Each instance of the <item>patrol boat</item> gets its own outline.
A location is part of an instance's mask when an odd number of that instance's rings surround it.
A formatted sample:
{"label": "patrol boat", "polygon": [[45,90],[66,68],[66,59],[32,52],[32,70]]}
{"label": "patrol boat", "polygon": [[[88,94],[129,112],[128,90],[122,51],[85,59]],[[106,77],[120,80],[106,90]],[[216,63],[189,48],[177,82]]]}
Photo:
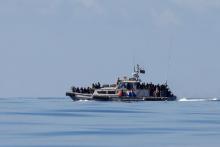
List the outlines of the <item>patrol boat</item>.
{"label": "patrol boat", "polygon": [[145,70],[141,68],[138,64],[137,67],[134,67],[134,72],[132,73],[132,77],[128,78],[129,77],[118,78],[116,84],[108,85],[107,85],[93,84],[92,87],[84,88],[80,88],[72,87],[71,91],[66,92],[66,96],[70,96],[73,101],[82,100],[87,100],[108,101],[173,101],[177,99],[177,98],[170,90],[167,84],[167,83],[160,85],[155,85],[151,83],[147,83],[147,84],[142,82],[139,75],[141,74],[145,74]]}

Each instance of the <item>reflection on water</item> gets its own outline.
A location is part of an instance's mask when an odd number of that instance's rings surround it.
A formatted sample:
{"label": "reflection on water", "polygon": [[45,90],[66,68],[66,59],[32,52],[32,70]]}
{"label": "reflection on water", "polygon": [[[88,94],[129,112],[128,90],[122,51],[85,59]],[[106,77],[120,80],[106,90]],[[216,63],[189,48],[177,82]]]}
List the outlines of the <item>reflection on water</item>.
{"label": "reflection on water", "polygon": [[219,99],[190,99],[184,98],[174,102],[136,102],[132,103],[114,102],[106,102],[84,101],[73,102],[67,98],[0,98],[0,145],[5,147],[10,146],[62,146],[92,147],[115,146],[121,147],[122,146],[130,147],[137,146],[165,146],[170,147],[183,146],[191,147],[198,146],[202,147],[211,146],[219,147],[220,143],[220,107]]}

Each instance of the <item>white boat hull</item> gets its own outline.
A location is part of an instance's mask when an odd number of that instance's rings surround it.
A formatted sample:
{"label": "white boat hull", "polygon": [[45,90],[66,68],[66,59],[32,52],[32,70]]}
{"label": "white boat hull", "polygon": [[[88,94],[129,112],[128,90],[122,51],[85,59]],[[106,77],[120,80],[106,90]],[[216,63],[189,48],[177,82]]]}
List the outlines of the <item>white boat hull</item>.
{"label": "white boat hull", "polygon": [[118,96],[94,96],[91,94],[86,94],[70,92],[68,92],[67,91],[66,96],[72,97],[70,98],[75,101],[80,100],[88,100],[105,101],[174,101],[178,98],[176,96],[170,97],[136,97],[120,96],[122,97]]}

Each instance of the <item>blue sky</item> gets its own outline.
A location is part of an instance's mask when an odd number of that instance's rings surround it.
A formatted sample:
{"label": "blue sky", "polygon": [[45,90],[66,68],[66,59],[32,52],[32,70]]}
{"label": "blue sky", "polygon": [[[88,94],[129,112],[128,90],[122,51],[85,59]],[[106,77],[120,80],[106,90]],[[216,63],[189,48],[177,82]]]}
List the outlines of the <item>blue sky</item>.
{"label": "blue sky", "polygon": [[118,76],[129,75],[132,71],[132,66],[134,61],[145,67],[147,74],[142,77],[146,81],[151,81],[155,83],[164,83],[167,79],[172,90],[180,97],[220,97],[219,77],[220,73],[220,39],[220,1],[216,0],[139,0],[135,1],[131,0],[32,0],[0,0],[0,97],[18,97],[22,96],[29,97],[64,96],[66,91],[72,85],[81,86],[86,86],[96,81],[103,83],[114,83]]}

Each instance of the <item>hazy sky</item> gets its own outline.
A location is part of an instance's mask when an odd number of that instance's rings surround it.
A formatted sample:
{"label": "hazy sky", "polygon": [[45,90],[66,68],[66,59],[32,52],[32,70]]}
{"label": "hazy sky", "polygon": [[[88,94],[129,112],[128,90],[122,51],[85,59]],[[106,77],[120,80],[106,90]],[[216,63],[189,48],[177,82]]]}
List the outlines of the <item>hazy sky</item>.
{"label": "hazy sky", "polygon": [[114,83],[118,76],[129,75],[132,71],[133,62],[138,63],[146,68],[147,74],[142,77],[147,82],[151,81],[155,83],[164,83],[168,78],[168,82],[175,94],[181,97],[220,97],[220,1],[218,0],[99,0],[0,0],[0,97],[19,97],[23,96],[28,97],[65,96],[65,92],[73,85],[80,86],[86,86],[96,81],[103,83]]}

